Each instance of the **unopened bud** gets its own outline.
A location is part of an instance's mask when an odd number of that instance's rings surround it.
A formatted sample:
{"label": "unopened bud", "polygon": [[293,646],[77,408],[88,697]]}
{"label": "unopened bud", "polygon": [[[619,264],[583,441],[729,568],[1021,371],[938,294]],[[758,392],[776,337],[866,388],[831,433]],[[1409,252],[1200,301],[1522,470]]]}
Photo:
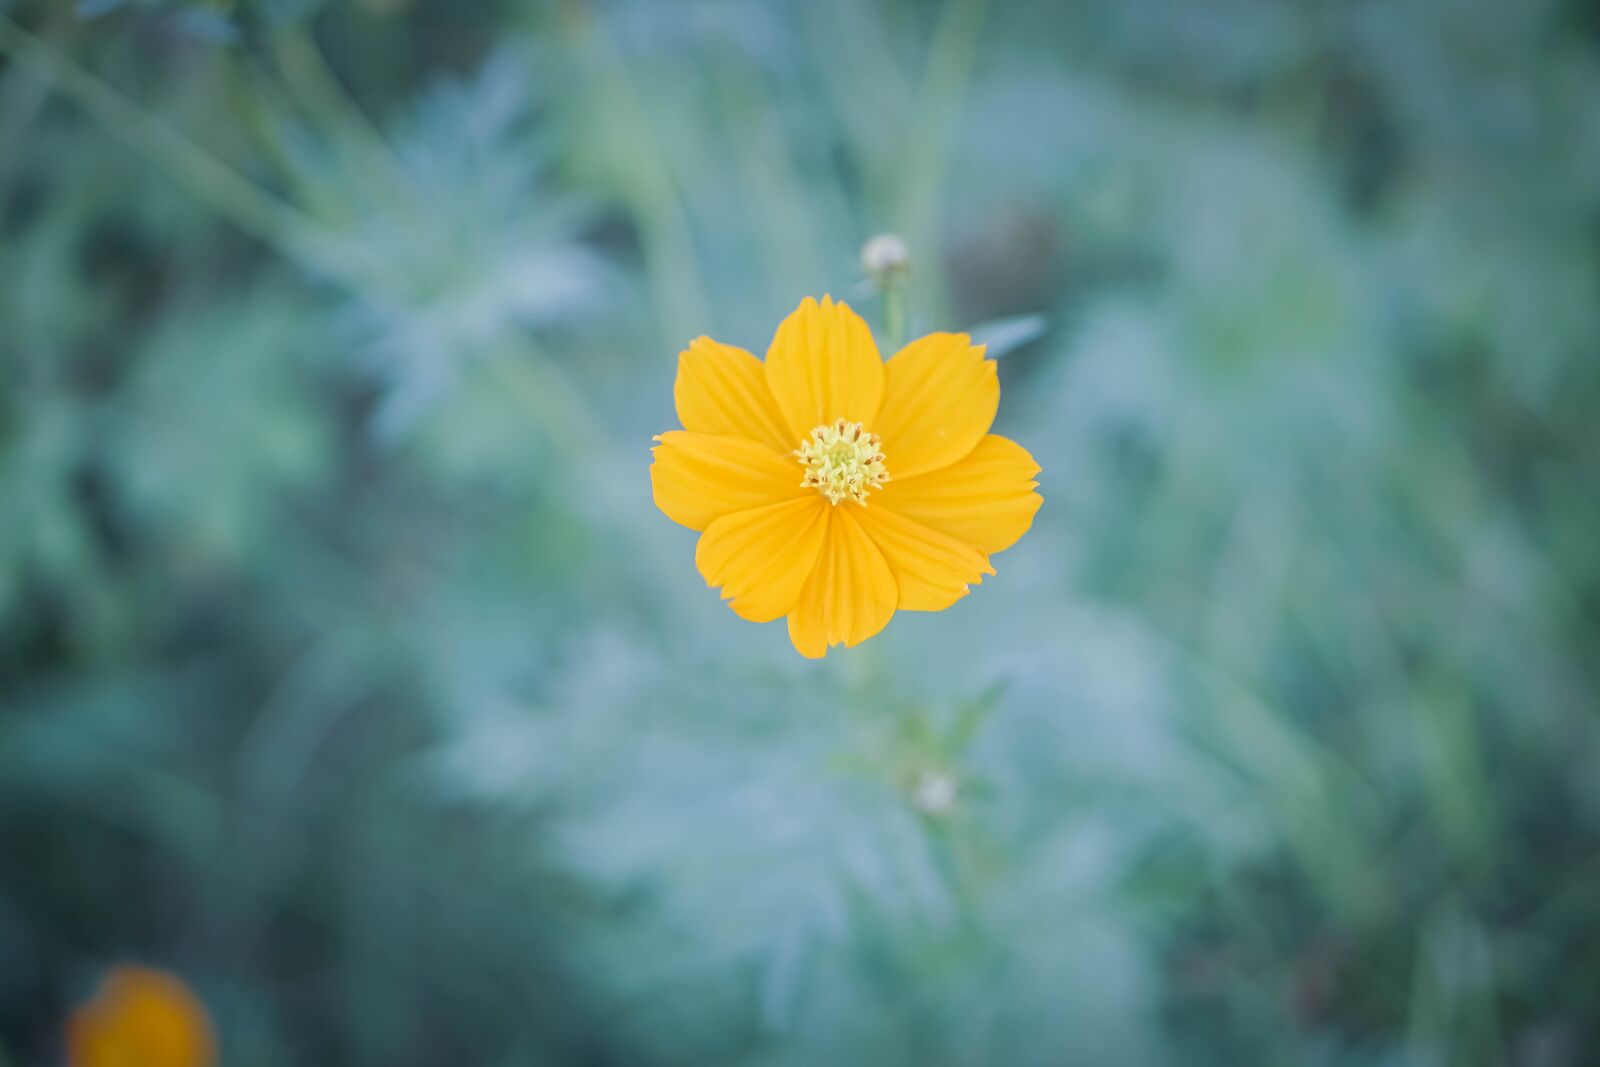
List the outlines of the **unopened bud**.
{"label": "unopened bud", "polygon": [[900,277],[909,269],[910,253],[905,241],[898,235],[891,233],[881,233],[869,239],[862,247],[860,255],[862,267],[869,276],[881,286]]}
{"label": "unopened bud", "polygon": [[912,790],[912,800],[915,807],[926,815],[938,817],[949,814],[953,810],[959,794],[959,782],[954,775],[946,771],[924,771],[915,780]]}

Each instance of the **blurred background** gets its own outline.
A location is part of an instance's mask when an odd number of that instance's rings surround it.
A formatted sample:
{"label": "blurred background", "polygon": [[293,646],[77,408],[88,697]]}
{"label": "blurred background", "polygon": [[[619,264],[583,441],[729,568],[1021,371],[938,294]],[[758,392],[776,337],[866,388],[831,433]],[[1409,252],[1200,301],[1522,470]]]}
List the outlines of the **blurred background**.
{"label": "blurred background", "polygon": [[[62,1021],[110,965],[137,962],[178,974],[207,1005],[226,1064],[1257,1064],[1578,1066],[1600,1058],[1600,9],[1580,0],[791,2],[0,0],[0,1065],[62,1063]],[[857,253],[880,230],[908,241],[910,330],[980,329],[1002,356],[1001,431],[1039,458],[1044,510],[982,588],[944,614],[900,616],[868,646],[803,662],[782,628],[737,620],[695,573],[694,537],[651,506],[649,436],[672,427],[676,353],[702,332],[759,352],[801,296],[829,292],[884,322]]]}

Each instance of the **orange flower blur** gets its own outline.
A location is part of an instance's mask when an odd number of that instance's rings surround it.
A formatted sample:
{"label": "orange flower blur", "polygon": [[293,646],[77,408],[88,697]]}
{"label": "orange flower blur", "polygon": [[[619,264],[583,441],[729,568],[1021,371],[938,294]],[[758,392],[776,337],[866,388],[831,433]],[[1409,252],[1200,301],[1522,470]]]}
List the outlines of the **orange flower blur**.
{"label": "orange flower blur", "polygon": [[212,1067],[216,1061],[216,1045],[211,1023],[202,1003],[181,980],[165,972],[140,966],[126,965],[108,969],[93,998],[76,1008],[66,1028],[67,1067]]}
{"label": "orange flower blur", "polygon": [[824,297],[820,304],[809,297],[779,326],[763,362],[747,351],[700,337],[681,354],[674,394],[682,430],[658,435],[651,475],[655,503],[670,519],[702,533],[695,557],[701,574],[742,618],[761,623],[787,617],[790,638],[801,655],[818,659],[833,645],[853,646],[881,631],[895,611],[941,611],[994,571],[989,558],[1012,545],[1027,531],[1041,502],[1034,478],[1040,470],[1025,448],[990,431],[1000,396],[995,365],[966,334],[930,333],[883,361],[867,324],[845,304]]}

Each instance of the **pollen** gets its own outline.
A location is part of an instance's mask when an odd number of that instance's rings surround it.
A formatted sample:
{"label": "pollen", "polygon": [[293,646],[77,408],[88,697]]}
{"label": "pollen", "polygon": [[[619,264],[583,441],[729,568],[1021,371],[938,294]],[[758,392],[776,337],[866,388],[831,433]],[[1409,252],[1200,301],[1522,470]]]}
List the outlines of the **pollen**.
{"label": "pollen", "polygon": [[835,506],[849,498],[865,506],[869,489],[881,488],[889,479],[879,436],[865,431],[862,424],[842,419],[815,427],[795,454],[805,471],[801,486],[815,488]]}

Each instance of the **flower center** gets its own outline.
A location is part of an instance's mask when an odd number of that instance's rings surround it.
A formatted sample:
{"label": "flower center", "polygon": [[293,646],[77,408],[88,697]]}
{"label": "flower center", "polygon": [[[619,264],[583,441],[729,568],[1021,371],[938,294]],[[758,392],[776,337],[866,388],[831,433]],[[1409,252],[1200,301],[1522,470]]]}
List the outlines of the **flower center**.
{"label": "flower center", "polygon": [[835,506],[848,497],[864,505],[868,489],[881,487],[889,479],[878,435],[866,432],[860,423],[852,423],[840,418],[836,422],[815,427],[795,454],[805,471],[801,485],[818,489]]}

